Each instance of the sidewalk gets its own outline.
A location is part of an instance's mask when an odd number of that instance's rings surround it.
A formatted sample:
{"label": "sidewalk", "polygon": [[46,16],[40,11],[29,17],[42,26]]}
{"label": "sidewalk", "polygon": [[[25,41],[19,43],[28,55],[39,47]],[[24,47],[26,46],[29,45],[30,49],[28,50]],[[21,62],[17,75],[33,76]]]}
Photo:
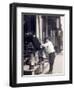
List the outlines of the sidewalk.
{"label": "sidewalk", "polygon": [[57,55],[56,55],[54,64],[53,69],[53,73],[59,73],[64,74],[64,56],[62,51],[61,53],[60,53]]}
{"label": "sidewalk", "polygon": [[[61,53],[57,54],[56,55],[53,68],[53,73],[51,74],[64,74],[64,56],[62,51]],[[49,65],[48,63],[45,63],[45,68],[43,72],[44,73],[48,71],[50,66]]]}
{"label": "sidewalk", "polygon": [[[52,74],[56,75],[60,75],[58,74],[63,75],[64,73],[64,56],[62,51],[61,53],[57,54],[56,55],[53,67],[53,73]],[[46,74],[44,73],[48,72],[50,66],[48,62],[45,62],[44,65],[44,69],[42,73],[40,74]],[[29,68],[29,66],[24,66],[24,70],[29,70],[26,68]],[[30,69],[29,71],[31,71]],[[34,74],[33,73],[33,75],[34,75]]]}

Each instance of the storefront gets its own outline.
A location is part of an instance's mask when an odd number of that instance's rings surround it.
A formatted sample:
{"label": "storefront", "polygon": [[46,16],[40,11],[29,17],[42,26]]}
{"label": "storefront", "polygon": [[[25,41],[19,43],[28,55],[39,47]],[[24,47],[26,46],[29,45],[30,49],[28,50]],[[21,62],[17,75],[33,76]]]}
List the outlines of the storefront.
{"label": "storefront", "polygon": [[61,17],[62,17],[64,16],[56,15],[50,15],[52,14],[48,15],[24,15],[23,13],[23,20],[22,18],[23,22],[23,27],[22,25],[24,33],[23,35],[24,37],[24,55],[28,53],[29,56],[29,50],[31,52],[33,49],[32,50],[33,46],[31,40],[32,39],[32,35],[36,35],[37,39],[38,37],[39,42],[44,43],[44,39],[47,37],[50,37],[56,51],[56,53],[59,53],[63,48],[63,42],[62,44],[63,40],[62,42],[63,35],[63,31],[61,27]]}

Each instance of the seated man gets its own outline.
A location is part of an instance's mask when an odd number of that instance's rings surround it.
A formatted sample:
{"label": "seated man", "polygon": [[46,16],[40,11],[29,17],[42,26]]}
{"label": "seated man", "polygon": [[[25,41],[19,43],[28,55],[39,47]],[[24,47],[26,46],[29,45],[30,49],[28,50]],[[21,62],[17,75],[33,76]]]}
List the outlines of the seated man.
{"label": "seated man", "polygon": [[36,53],[38,50],[38,52],[39,64],[43,59],[43,47],[42,47],[40,42],[36,36],[34,34],[33,37],[32,42],[35,48]]}
{"label": "seated man", "polygon": [[33,34],[32,42],[36,50],[36,51],[40,50],[40,46],[41,44],[37,37],[34,35]]}

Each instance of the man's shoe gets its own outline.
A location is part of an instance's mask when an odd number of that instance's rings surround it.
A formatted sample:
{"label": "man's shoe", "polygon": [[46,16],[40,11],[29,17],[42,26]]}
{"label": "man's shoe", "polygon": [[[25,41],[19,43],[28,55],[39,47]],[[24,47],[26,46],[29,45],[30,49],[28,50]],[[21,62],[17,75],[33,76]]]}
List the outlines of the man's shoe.
{"label": "man's shoe", "polygon": [[52,71],[50,69],[49,71],[44,74],[52,74]]}

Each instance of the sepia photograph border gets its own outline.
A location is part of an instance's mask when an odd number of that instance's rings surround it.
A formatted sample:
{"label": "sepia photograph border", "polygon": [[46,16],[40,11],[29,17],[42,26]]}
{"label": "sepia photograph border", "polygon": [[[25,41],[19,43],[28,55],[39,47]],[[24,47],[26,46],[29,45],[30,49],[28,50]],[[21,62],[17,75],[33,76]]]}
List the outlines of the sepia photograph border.
{"label": "sepia photograph border", "polygon": [[[9,85],[12,87],[23,87],[26,86],[24,87],[29,86],[34,86],[49,85],[64,84],[72,84],[72,6],[63,6],[59,5],[61,6],[55,5],[48,5],[34,4],[20,3],[11,3],[9,9],[10,7],[10,24],[9,22],[10,28],[10,59],[9,68],[10,72],[9,75],[10,73],[9,81]],[[35,8],[49,9],[53,9],[57,10],[55,9],[62,10],[68,10],[69,12],[69,80],[57,81],[52,81],[40,82],[26,83],[20,83],[22,82],[18,83],[17,82],[17,10],[18,6],[20,8],[21,7],[26,8],[24,7]]]}

